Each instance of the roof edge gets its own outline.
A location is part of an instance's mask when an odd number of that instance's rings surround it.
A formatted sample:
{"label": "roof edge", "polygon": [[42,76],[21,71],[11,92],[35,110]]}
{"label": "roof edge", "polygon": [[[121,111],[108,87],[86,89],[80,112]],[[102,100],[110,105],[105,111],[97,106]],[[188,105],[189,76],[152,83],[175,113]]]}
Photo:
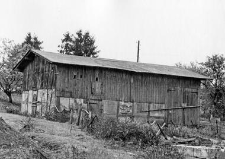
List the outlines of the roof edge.
{"label": "roof edge", "polygon": [[[125,71],[137,73],[150,74],[158,75],[171,76],[175,77],[188,78],[192,78],[202,80],[210,80],[214,79],[201,74],[200,75],[204,76],[204,78],[202,77],[203,78],[199,77],[193,77],[187,76],[177,75],[167,74],[157,73],[141,72],[132,71],[127,69],[114,68],[110,67],[98,66],[91,66],[76,64],[68,64],[57,62],[51,62],[55,64],[66,65],[80,66],[89,67],[93,67],[98,68],[111,69],[123,71],[123,70]],[[195,71],[194,73],[196,73]]]}
{"label": "roof edge", "polygon": [[[122,68],[122,67],[120,68],[113,65],[109,66],[104,65],[104,62],[102,65],[101,61],[99,64],[99,60],[102,60],[107,61],[108,59],[101,58],[93,59],[89,62],[93,61],[93,63],[91,64],[86,65],[78,62],[79,63],[70,63],[60,62],[54,58],[49,58],[49,56],[44,56],[46,55],[42,53],[54,53],[52,52],[47,52],[39,50],[31,49],[29,49],[23,57],[13,68],[13,70],[17,70],[21,72],[22,72],[25,66],[26,65],[22,66],[27,62],[25,58],[31,54],[31,53],[35,55],[43,58],[50,63],[66,65],[72,65],[90,67],[105,68],[118,70],[122,70],[130,72],[141,73],[154,74],[158,74],[168,76],[175,76],[180,77],[197,79],[202,80],[209,80],[213,78],[211,78],[206,76],[183,68],[178,68],[180,69],[186,70],[191,73],[192,72],[192,75],[186,76],[182,74],[178,75],[174,74],[169,74],[168,70],[162,73],[156,73],[155,71],[149,72],[148,73],[148,69],[144,68],[145,67],[141,66],[149,63],[139,63],[143,65],[138,66],[135,62],[135,67],[140,68],[142,69],[137,70],[133,69],[127,69],[126,67]],[[173,68],[174,66],[160,65],[156,64],[152,64],[150,65],[160,66],[164,66]],[[124,62],[121,60],[110,59],[108,60],[112,60],[116,62]],[[134,62],[128,61],[125,62],[129,62],[133,63]],[[195,74],[197,74],[200,76],[195,76]],[[177,70],[178,72],[180,71],[178,70]]]}
{"label": "roof edge", "polygon": [[29,49],[23,57],[13,68],[13,70],[18,70],[18,66],[23,62],[26,56],[30,53],[31,49]]}
{"label": "roof edge", "polygon": [[29,49],[23,57],[13,68],[13,70],[16,70],[21,72],[18,68],[18,67],[25,59],[30,53],[32,53],[47,60],[48,62],[52,63],[52,61],[51,61],[45,57],[39,54],[33,49]]}

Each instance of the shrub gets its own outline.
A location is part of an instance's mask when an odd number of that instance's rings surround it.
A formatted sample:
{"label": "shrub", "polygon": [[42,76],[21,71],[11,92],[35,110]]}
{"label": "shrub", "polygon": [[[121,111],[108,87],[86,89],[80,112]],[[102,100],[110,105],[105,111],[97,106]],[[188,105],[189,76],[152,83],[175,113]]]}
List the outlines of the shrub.
{"label": "shrub", "polygon": [[131,142],[132,144],[141,146],[141,147],[149,145],[157,145],[159,142],[159,138],[155,136],[151,127],[142,127],[136,123],[135,123],[128,121],[122,122],[117,120],[113,118],[105,118],[107,119],[102,118],[97,122],[94,123],[90,129],[90,127],[87,129],[89,133],[91,133],[97,137],[100,138],[110,140],[120,141],[124,143]]}
{"label": "shrub", "polygon": [[208,113],[203,113],[199,116],[202,118],[209,119],[210,117],[210,113],[206,112]]}
{"label": "shrub", "polygon": [[54,110],[50,112],[47,112],[45,113],[45,117],[47,120],[60,122],[63,123],[68,122],[70,119],[70,112],[65,110],[61,111],[63,112],[58,112],[55,108]]}
{"label": "shrub", "polygon": [[[161,146],[159,137],[156,137],[151,127],[147,124],[142,125],[131,121],[117,121],[116,119],[112,118],[108,118],[104,119],[102,118],[95,122],[92,126],[87,128],[87,131],[95,136],[99,138],[116,141],[119,141],[125,144],[127,143],[131,143],[135,146],[136,144],[141,151],[141,153],[136,156],[136,158],[145,159],[182,159],[184,158],[182,154],[178,152],[177,148],[170,145],[162,145]],[[173,129],[172,134],[178,133],[178,130]]]}
{"label": "shrub", "polygon": [[198,130],[199,134],[206,136],[212,137],[216,137],[220,134],[217,133],[217,129],[216,124],[209,124],[211,125],[206,125],[199,128]]}
{"label": "shrub", "polygon": [[19,114],[20,110],[16,108],[12,107],[6,107],[6,112],[9,113],[15,114]]}

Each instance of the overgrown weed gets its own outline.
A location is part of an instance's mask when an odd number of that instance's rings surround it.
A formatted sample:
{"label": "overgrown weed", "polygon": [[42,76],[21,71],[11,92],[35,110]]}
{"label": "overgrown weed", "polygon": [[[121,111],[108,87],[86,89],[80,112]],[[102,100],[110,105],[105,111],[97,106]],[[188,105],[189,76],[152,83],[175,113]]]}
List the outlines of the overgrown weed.
{"label": "overgrown weed", "polygon": [[195,136],[198,130],[196,129],[198,128],[190,128],[186,126],[179,126],[169,125],[164,129],[165,133],[166,134],[171,137],[175,136],[178,137],[186,138],[193,137]]}
{"label": "overgrown weed", "polygon": [[66,111],[65,108],[62,112],[58,112],[55,108],[52,112],[47,112],[45,113],[45,117],[47,120],[60,122],[63,123],[68,122],[70,119],[70,111]]}
{"label": "overgrown weed", "polygon": [[109,140],[119,141],[124,143],[125,144],[129,142],[130,144],[130,141],[133,145],[137,145],[141,147],[152,145],[157,145],[159,142],[159,137],[155,136],[155,135],[151,127],[142,127],[136,123],[128,121],[117,121],[116,119],[112,118],[102,118],[97,122],[96,122],[91,126],[93,127],[88,128],[87,131],[95,136],[95,137],[104,139]]}
{"label": "overgrown weed", "polygon": [[[144,125],[130,121],[117,121],[116,119],[112,118],[107,118],[105,119],[100,119],[97,123],[96,121],[92,127],[87,129],[88,132],[95,136],[95,137],[113,141],[112,143],[124,143],[123,145],[127,146],[129,144],[133,145],[133,147],[136,147],[139,151],[143,152],[136,156],[136,158],[149,159],[182,159],[183,155],[178,152],[177,148],[174,147],[170,145],[162,145],[161,142],[160,137],[156,136],[154,131],[149,124],[144,124]],[[183,134],[180,134],[180,136],[187,135],[185,134],[186,130],[184,129],[183,129]],[[174,131],[172,128],[173,131],[170,133],[177,134],[179,130]]]}

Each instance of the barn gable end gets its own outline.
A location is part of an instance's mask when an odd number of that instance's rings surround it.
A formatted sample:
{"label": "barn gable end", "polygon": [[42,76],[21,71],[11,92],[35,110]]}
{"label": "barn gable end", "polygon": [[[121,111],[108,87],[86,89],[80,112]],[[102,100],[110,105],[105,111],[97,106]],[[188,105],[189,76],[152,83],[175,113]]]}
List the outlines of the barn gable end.
{"label": "barn gable end", "polygon": [[56,65],[51,63],[43,57],[32,54],[29,54],[29,56],[25,56],[26,61],[26,65],[24,65],[23,74],[23,89],[22,96],[21,111],[23,112],[27,112],[30,114],[34,114],[37,112],[41,115],[46,115],[44,114],[52,108],[55,104],[55,93],[56,77],[55,79],[56,73]]}

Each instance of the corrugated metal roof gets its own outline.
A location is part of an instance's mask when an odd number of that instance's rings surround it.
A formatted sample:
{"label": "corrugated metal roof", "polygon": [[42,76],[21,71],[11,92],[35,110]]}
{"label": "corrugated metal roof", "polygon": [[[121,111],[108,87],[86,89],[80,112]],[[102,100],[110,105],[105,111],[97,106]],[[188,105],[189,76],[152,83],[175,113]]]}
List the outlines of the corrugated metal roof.
{"label": "corrugated metal roof", "polygon": [[[210,79],[210,78],[191,71],[184,69],[179,68],[175,66],[157,65],[156,64],[140,63],[125,61],[108,59],[98,58],[83,57],[81,56],[68,55],[57,53],[48,52],[37,50],[30,50],[25,56],[32,52],[47,59],[49,62],[56,63],[74,65],[79,65],[83,66],[96,67],[109,68],[123,70],[141,73],[145,73],[160,74],[173,76],[188,77],[202,79]],[[15,67],[16,68],[20,68],[20,66],[23,62],[24,57]]]}

